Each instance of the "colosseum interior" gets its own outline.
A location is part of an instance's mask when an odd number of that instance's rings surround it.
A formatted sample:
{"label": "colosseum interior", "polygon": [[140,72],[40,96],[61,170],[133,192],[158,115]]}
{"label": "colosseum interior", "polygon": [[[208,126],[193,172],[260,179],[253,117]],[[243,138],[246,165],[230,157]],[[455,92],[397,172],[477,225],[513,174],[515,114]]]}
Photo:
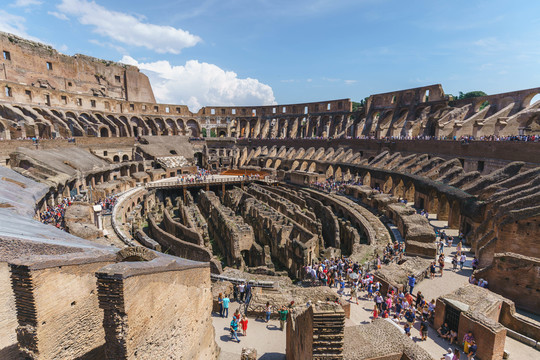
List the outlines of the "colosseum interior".
{"label": "colosseum interior", "polygon": [[[357,305],[343,299],[333,288],[310,286],[304,269],[327,259],[346,258],[373,275],[385,290],[406,288],[411,274],[424,286],[431,261],[439,257],[440,231],[462,235],[468,258],[479,260],[473,275],[489,282],[489,290],[469,285],[439,294],[433,332],[462,304],[455,330],[461,338],[470,328],[476,332],[480,359],[502,359],[507,340],[532,349],[540,349],[540,103],[531,101],[540,87],[455,101],[438,84],[374,95],[355,111],[350,99],[251,107],[206,106],[194,114],[184,105],[156,103],[148,78],[135,67],[82,55],[66,56],[45,45],[2,33],[0,43],[4,55],[0,75],[0,219],[0,359],[164,359],[180,353],[183,359],[223,359],[220,340],[229,333],[216,324],[218,293],[231,294],[244,279],[251,284],[250,300],[241,311],[256,324],[269,301],[277,312],[280,305],[290,305],[285,337],[279,345],[286,359],[438,359],[440,354],[419,346],[386,321],[350,325]],[[390,242],[403,243],[405,252],[392,264],[376,265]],[[536,141],[492,141],[460,140],[467,137],[536,136]],[[367,348],[354,339],[372,340],[386,338],[387,347]]]}

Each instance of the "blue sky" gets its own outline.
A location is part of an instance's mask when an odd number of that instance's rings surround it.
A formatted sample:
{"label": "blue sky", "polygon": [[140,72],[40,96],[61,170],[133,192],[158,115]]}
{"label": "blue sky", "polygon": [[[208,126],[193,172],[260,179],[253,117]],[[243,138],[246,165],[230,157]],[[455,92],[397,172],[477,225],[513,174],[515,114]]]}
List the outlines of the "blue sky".
{"label": "blue sky", "polygon": [[206,105],[250,105],[278,103],[294,103],[342,98],[359,100],[371,94],[440,83],[448,94],[482,89],[489,94],[540,86],[540,1],[521,1],[493,0],[489,1],[357,0],[144,0],[93,1],[83,0],[5,0],[0,15],[0,30],[40,40],[69,55],[77,53],[138,65],[150,78],[159,102],[188,104],[191,109]]}

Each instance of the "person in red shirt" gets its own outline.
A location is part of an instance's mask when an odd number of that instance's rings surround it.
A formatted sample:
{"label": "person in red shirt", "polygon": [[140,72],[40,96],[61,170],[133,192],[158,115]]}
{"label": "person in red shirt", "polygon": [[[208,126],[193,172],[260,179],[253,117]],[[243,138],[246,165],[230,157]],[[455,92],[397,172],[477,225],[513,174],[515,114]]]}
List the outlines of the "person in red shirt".
{"label": "person in red shirt", "polygon": [[407,292],[404,297],[407,302],[412,306],[413,300],[413,298],[411,294]]}
{"label": "person in red shirt", "polygon": [[372,322],[373,321],[378,318],[378,309],[376,305],[374,307],[373,314],[373,318]]}
{"label": "person in red shirt", "polygon": [[242,316],[240,323],[242,330],[243,336],[246,336],[247,334],[247,332],[248,320],[246,316]]}

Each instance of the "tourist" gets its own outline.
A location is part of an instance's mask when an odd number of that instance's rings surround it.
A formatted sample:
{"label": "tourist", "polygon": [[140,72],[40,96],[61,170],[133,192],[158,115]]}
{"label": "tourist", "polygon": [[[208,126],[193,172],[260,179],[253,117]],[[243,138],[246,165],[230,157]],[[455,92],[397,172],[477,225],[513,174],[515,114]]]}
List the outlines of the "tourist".
{"label": "tourist", "polygon": [[472,343],[468,350],[467,356],[468,360],[470,360],[476,355],[477,349],[476,341],[474,340],[472,340]]}
{"label": "tourist", "polygon": [[222,293],[219,293],[218,297],[219,311],[220,317],[223,317],[223,297]]}
{"label": "tourist", "polygon": [[345,281],[342,279],[341,278],[339,282],[340,288],[338,291],[339,296],[340,294],[340,297],[343,296],[345,288]]}
{"label": "tourist", "polygon": [[453,270],[455,271],[457,270],[458,262],[458,258],[457,254],[454,254],[453,259],[452,257],[452,262]]}
{"label": "tourist", "polygon": [[460,353],[459,349],[454,349],[454,355],[452,359],[453,360],[460,360]]}
{"label": "tourist", "polygon": [[488,288],[488,281],[483,279],[480,279],[478,283],[478,286],[485,288]]}
{"label": "tourist", "polygon": [[464,335],[463,341],[463,345],[465,354],[468,354],[469,352],[469,348],[475,340],[471,330]]}
{"label": "tourist", "polygon": [[245,303],[248,305],[251,299],[252,293],[252,287],[249,281],[245,287]]}
{"label": "tourist", "polygon": [[353,297],[354,298],[357,305],[358,305],[357,287],[357,283],[355,282],[354,281],[351,287],[350,296],[350,297],[349,301],[352,302]]}
{"label": "tourist", "polygon": [[230,299],[229,298],[226,294],[222,301],[223,305],[223,313],[222,317],[228,318],[228,314],[229,308]]}
{"label": "tourist", "polygon": [[452,348],[448,348],[447,353],[439,360],[452,360],[453,358],[453,353]]}
{"label": "tourist", "polygon": [[461,238],[456,247],[456,251],[458,255],[461,255],[462,251],[462,243]]}
{"label": "tourist", "polygon": [[239,295],[239,302],[242,303],[244,302],[245,288],[245,283],[242,282],[238,287]]}
{"label": "tourist", "polygon": [[436,266],[435,261],[433,261],[430,266],[430,279],[434,279],[436,271]]}
{"label": "tourist", "polygon": [[460,257],[459,264],[460,262],[460,270],[463,270],[463,267],[466,260],[466,256],[463,252]]}
{"label": "tourist", "polygon": [[374,309],[372,313],[372,322],[376,319],[378,318],[379,310],[376,304],[374,307]]}
{"label": "tourist", "polygon": [[230,324],[230,328],[231,338],[234,338],[239,343],[240,341],[237,335],[238,325],[237,319],[233,317],[233,318]]}
{"label": "tourist", "polygon": [[245,336],[247,335],[248,320],[246,316],[244,316],[246,315],[242,316],[240,323],[242,330],[242,335]]}
{"label": "tourist", "polygon": [[416,278],[415,278],[414,274],[410,276],[408,276],[409,293],[412,295],[413,294],[413,290],[415,286],[416,282]]}
{"label": "tourist", "polygon": [[427,320],[423,319],[422,320],[420,323],[421,339],[421,341],[425,341],[427,340],[429,324],[428,324]]}
{"label": "tourist", "polygon": [[401,320],[402,316],[402,301],[398,299],[398,300],[395,305],[395,313],[397,317]]}
{"label": "tourist", "polygon": [[408,304],[408,305],[412,306],[413,300],[414,300],[411,294],[407,292],[406,294],[405,292],[404,298]]}
{"label": "tourist", "polygon": [[425,304],[422,309],[422,317],[426,322],[430,317],[430,312],[428,304]]}
{"label": "tourist", "polygon": [[473,272],[477,269],[479,262],[476,256],[473,257],[475,258],[473,258],[471,266],[473,270]]}
{"label": "tourist", "polygon": [[241,316],[240,309],[238,309],[240,308],[236,309],[234,314],[233,315],[233,319],[236,319],[237,322],[240,322]]}
{"label": "tourist", "polygon": [[411,325],[407,322],[406,324],[405,322],[404,329],[405,333],[409,338],[411,335]]}
{"label": "tourist", "polygon": [[432,322],[435,314],[436,303],[434,299],[432,299],[428,305],[430,315],[429,313],[430,322],[431,320]]}
{"label": "tourist", "polygon": [[238,285],[235,283],[233,283],[233,297],[235,302],[238,302]]}
{"label": "tourist", "polygon": [[449,341],[450,339],[450,344],[456,343],[456,345],[458,341],[457,340],[457,332],[453,330],[450,330]]}
{"label": "tourist", "polygon": [[438,262],[439,262],[440,273],[441,277],[443,276],[443,272],[445,264],[445,258],[444,254],[440,254]]}
{"label": "tourist", "polygon": [[382,311],[382,307],[383,299],[380,293],[381,292],[377,292],[375,297],[375,301],[376,305],[380,312]]}
{"label": "tourist", "polygon": [[409,308],[406,312],[404,316],[407,322],[411,326],[413,326],[415,319],[415,312]]}
{"label": "tourist", "polygon": [[450,335],[450,328],[449,330],[448,325],[445,321],[442,326],[437,330],[438,336],[444,339],[449,339]]}
{"label": "tourist", "polygon": [[269,302],[267,302],[265,307],[266,319],[266,323],[268,323],[270,319],[271,313],[271,306]]}
{"label": "tourist", "polygon": [[283,331],[287,320],[288,311],[286,307],[284,306],[282,306],[278,313],[279,313],[280,323],[280,330]]}
{"label": "tourist", "polygon": [[419,310],[422,308],[425,303],[424,298],[421,292],[419,290],[416,297],[415,308]]}

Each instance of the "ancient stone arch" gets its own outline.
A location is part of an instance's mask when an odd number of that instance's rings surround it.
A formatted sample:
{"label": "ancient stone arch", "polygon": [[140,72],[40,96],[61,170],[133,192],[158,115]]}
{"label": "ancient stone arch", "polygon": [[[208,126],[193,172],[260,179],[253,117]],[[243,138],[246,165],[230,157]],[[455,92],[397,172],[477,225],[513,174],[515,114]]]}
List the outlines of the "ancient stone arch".
{"label": "ancient stone arch", "polygon": [[312,173],[316,172],[316,163],[314,162],[312,162],[309,167],[308,172],[314,172]]}
{"label": "ancient stone arch", "polygon": [[536,91],[531,93],[525,97],[522,103],[522,107],[525,108],[531,105],[533,105],[540,101],[540,91]]}
{"label": "ancient stone arch", "polygon": [[123,249],[117,252],[116,260],[119,262],[124,262],[145,261],[150,261],[158,257],[152,250],[142,246],[130,246]]}
{"label": "ancient stone arch", "polygon": [[178,135],[178,129],[177,125],[174,120],[170,119],[172,118],[167,118],[165,121],[165,122],[169,128],[172,133],[172,135]]}
{"label": "ancient stone arch", "polygon": [[362,181],[363,185],[371,186],[371,176],[370,172],[366,172],[366,174],[364,176]]}
{"label": "ancient stone arch", "polygon": [[387,193],[392,193],[393,185],[393,180],[391,176],[387,176],[386,180],[382,187],[383,192],[389,194]]}
{"label": "ancient stone arch", "polygon": [[330,178],[334,176],[334,170],[332,165],[329,165],[326,170],[325,174],[327,179]]}
{"label": "ancient stone arch", "polygon": [[200,128],[199,124],[196,120],[192,119],[191,119],[187,121],[186,126],[188,130],[189,128],[188,134],[192,136],[193,137],[200,137]]}
{"label": "ancient stone arch", "polygon": [[343,180],[343,176],[341,167],[337,167],[334,174],[334,178],[338,181],[339,181]]}
{"label": "ancient stone arch", "polygon": [[449,212],[450,212],[449,203],[446,196],[442,193],[439,197],[438,201],[437,218],[439,220],[448,220]]}
{"label": "ancient stone arch", "polygon": [[450,212],[448,219],[448,227],[450,228],[459,229],[460,225],[460,220],[461,214],[459,201],[455,200],[454,200],[451,205]]}
{"label": "ancient stone arch", "polygon": [[408,202],[410,202],[414,203],[415,199],[415,187],[413,182],[412,181],[408,184],[407,184],[405,192],[404,197]]}

